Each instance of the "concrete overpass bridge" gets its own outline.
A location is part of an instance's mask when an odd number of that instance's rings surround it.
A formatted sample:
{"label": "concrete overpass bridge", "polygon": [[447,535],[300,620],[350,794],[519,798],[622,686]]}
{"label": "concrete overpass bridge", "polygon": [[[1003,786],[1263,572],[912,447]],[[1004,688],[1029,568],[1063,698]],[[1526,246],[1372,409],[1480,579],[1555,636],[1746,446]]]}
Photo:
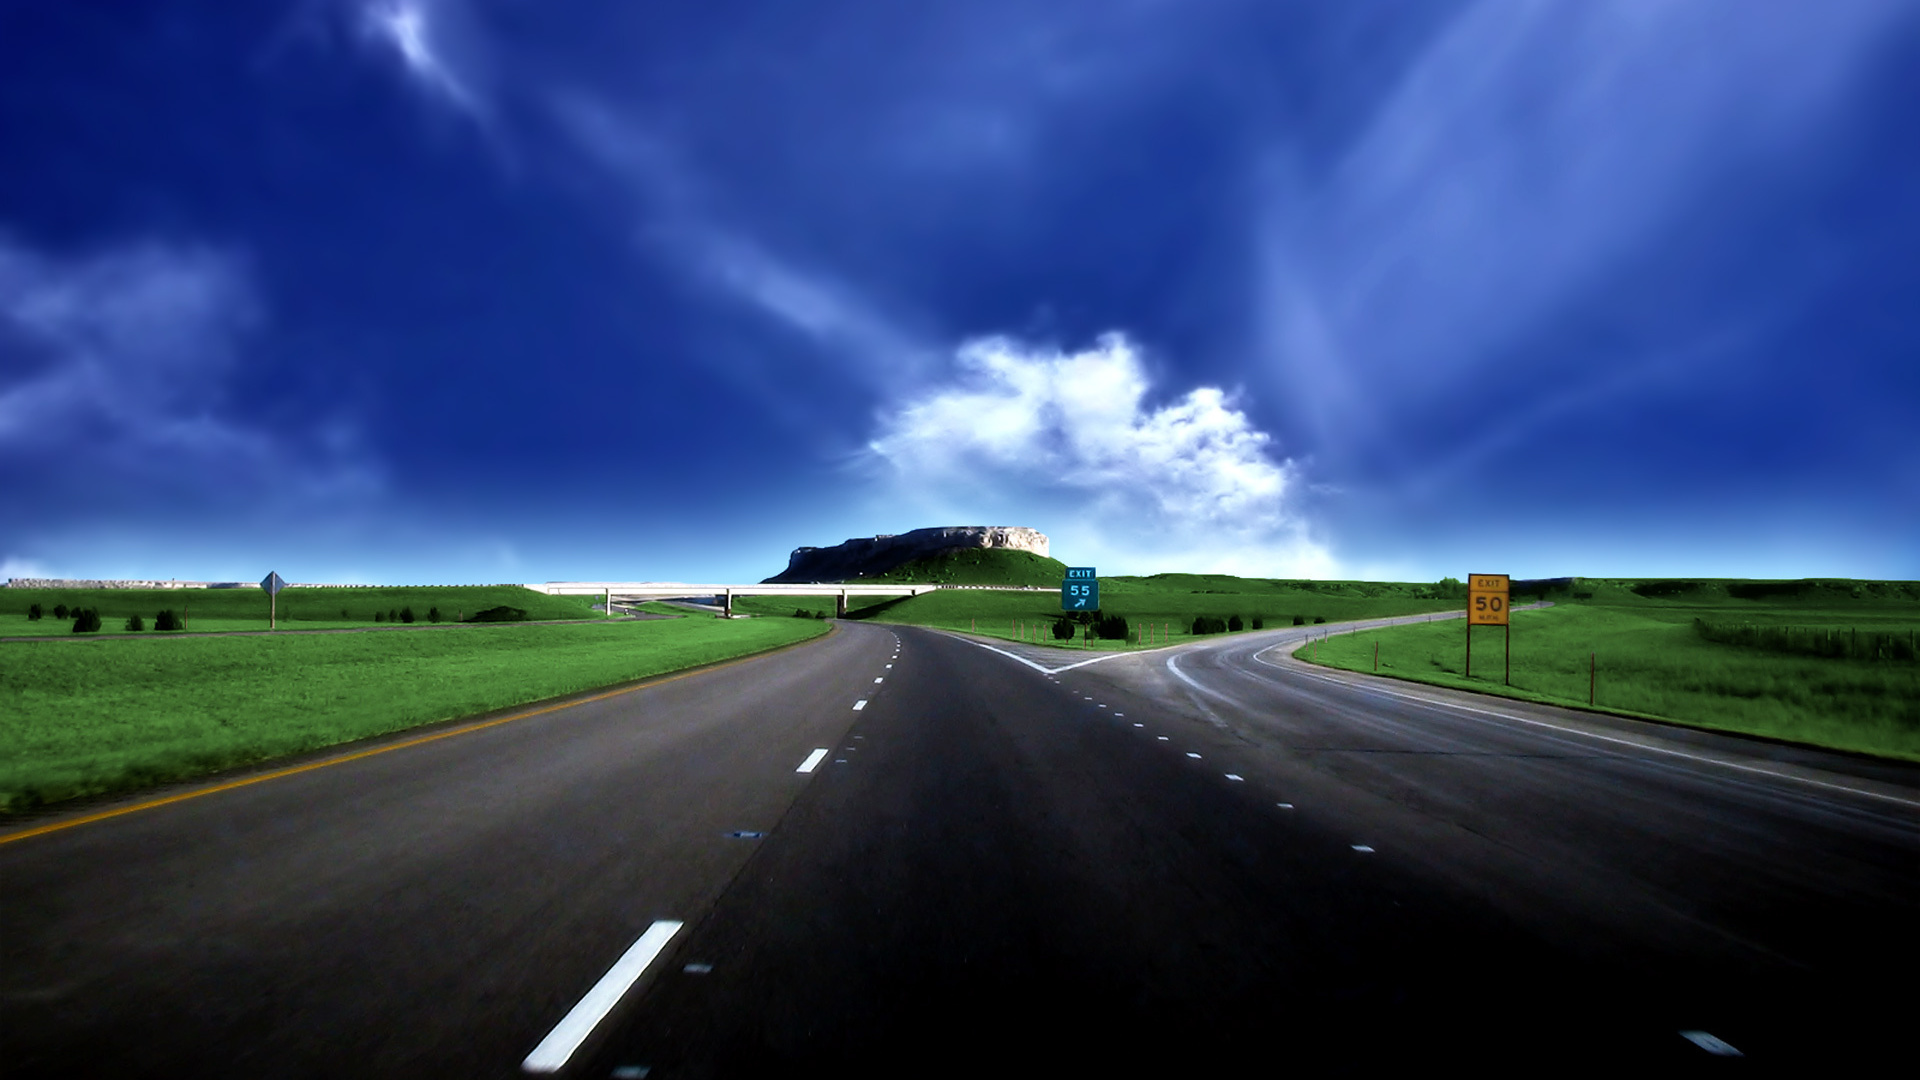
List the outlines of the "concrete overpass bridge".
{"label": "concrete overpass bridge", "polygon": [[788,596],[807,597],[834,596],[837,602],[836,614],[845,615],[849,596],[913,596],[943,588],[935,584],[855,584],[833,583],[799,584],[709,584],[666,582],[549,582],[542,584],[527,584],[526,588],[551,595],[602,595],[610,613],[613,603],[700,597],[720,597],[727,616],[731,617],[733,600],[737,596]]}

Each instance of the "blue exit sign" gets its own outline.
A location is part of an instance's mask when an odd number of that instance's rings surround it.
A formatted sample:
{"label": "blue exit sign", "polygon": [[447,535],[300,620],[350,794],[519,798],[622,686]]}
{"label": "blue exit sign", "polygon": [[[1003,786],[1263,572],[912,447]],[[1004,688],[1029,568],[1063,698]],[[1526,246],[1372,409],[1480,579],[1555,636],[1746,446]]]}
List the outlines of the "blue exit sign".
{"label": "blue exit sign", "polygon": [[1097,610],[1099,605],[1098,586],[1095,569],[1091,567],[1072,567],[1067,569],[1066,580],[1062,583],[1061,601],[1063,610],[1072,611]]}

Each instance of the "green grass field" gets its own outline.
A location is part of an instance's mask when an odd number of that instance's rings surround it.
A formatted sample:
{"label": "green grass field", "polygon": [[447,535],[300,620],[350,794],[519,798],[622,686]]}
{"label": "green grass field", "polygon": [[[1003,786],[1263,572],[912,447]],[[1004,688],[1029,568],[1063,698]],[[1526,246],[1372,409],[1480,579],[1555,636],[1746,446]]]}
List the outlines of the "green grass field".
{"label": "green grass field", "polygon": [[366,633],[223,636],[130,635],[0,643],[0,811],[18,810],[79,796],[109,794],[194,777],[440,721],[649,677],[785,645],[827,632],[831,623],[785,619],[725,620],[697,616],[649,621],[596,621],[576,624],[421,626]]}
{"label": "green grass field", "polygon": [[[58,619],[52,614],[58,605],[98,609],[102,620],[101,635],[124,634],[127,617],[140,614],[151,635],[157,614],[164,609],[185,617],[189,632],[260,631],[269,629],[268,595],[257,588],[217,589],[0,589],[0,637],[72,635],[72,618]],[[489,608],[505,606],[526,610],[530,621],[600,618],[591,596],[550,596],[515,585],[492,586],[287,588],[276,597],[276,623],[283,629],[334,629],[381,625],[410,607],[418,623],[429,622],[429,613],[437,608],[444,622],[455,622]],[[29,608],[36,603],[44,609],[41,620],[29,619]]]}
{"label": "green grass field", "polygon": [[1879,660],[1810,654],[1809,633],[1752,636],[1781,648],[1714,640],[1696,625],[1826,629],[1852,641],[1855,628],[1884,642],[1910,641],[1920,630],[1920,587],[1910,583],[1830,582],[1794,583],[1703,582],[1666,592],[1674,583],[1589,581],[1556,595],[1554,608],[1514,613],[1512,629],[1512,688],[1503,685],[1503,631],[1485,626],[1474,631],[1473,678],[1464,675],[1466,624],[1458,620],[1333,636],[1296,656],[1355,671],[1372,671],[1377,644],[1380,674],[1549,703],[1587,705],[1591,667],[1595,706],[1610,711],[1883,756],[1920,761],[1920,665],[1898,648],[1882,647]]}

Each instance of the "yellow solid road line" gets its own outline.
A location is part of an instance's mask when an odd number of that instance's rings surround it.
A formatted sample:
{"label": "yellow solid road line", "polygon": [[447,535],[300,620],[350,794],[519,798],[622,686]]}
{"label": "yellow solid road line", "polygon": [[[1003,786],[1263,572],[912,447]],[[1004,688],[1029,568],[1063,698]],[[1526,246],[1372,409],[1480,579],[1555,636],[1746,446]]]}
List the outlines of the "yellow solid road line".
{"label": "yellow solid road line", "polygon": [[[648,680],[621,689],[411,739],[390,745],[347,754],[317,762],[275,770],[262,774],[130,805],[96,812],[11,833],[0,835],[0,845],[112,818],[382,754],[408,748],[618,696],[697,674],[713,671],[764,656],[763,652]],[[838,627],[829,629],[829,637]]]}

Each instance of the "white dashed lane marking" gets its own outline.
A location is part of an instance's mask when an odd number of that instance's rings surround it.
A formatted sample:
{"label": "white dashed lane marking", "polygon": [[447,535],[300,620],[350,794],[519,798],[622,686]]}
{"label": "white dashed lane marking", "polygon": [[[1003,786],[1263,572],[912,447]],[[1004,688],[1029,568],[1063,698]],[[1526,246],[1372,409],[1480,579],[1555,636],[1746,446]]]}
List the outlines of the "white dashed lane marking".
{"label": "white dashed lane marking", "polygon": [[1707,1032],[1698,1030],[1679,1031],[1681,1036],[1707,1052],[1717,1056],[1741,1057],[1745,1056],[1731,1045]]}
{"label": "white dashed lane marking", "polygon": [[799,773],[811,773],[829,751],[825,748],[815,748],[795,771]]}
{"label": "white dashed lane marking", "polygon": [[1201,754],[1194,752],[1187,752],[1186,756],[1192,759],[1201,759]]}
{"label": "white dashed lane marking", "polygon": [[1228,780],[1243,782],[1244,778],[1237,774],[1232,773],[1228,773],[1224,775]]}
{"label": "white dashed lane marking", "polygon": [[853,706],[853,711],[860,711],[864,709],[868,702],[863,699],[856,702]]}
{"label": "white dashed lane marking", "polygon": [[561,1069],[598,1024],[619,1001],[664,949],[684,923],[672,920],[661,920],[653,923],[544,1039],[522,1063],[523,1071],[540,1074],[553,1073]]}
{"label": "white dashed lane marking", "polygon": [[1374,853],[1375,849],[1368,845],[1356,844],[1351,846],[1353,851],[1360,853]]}

